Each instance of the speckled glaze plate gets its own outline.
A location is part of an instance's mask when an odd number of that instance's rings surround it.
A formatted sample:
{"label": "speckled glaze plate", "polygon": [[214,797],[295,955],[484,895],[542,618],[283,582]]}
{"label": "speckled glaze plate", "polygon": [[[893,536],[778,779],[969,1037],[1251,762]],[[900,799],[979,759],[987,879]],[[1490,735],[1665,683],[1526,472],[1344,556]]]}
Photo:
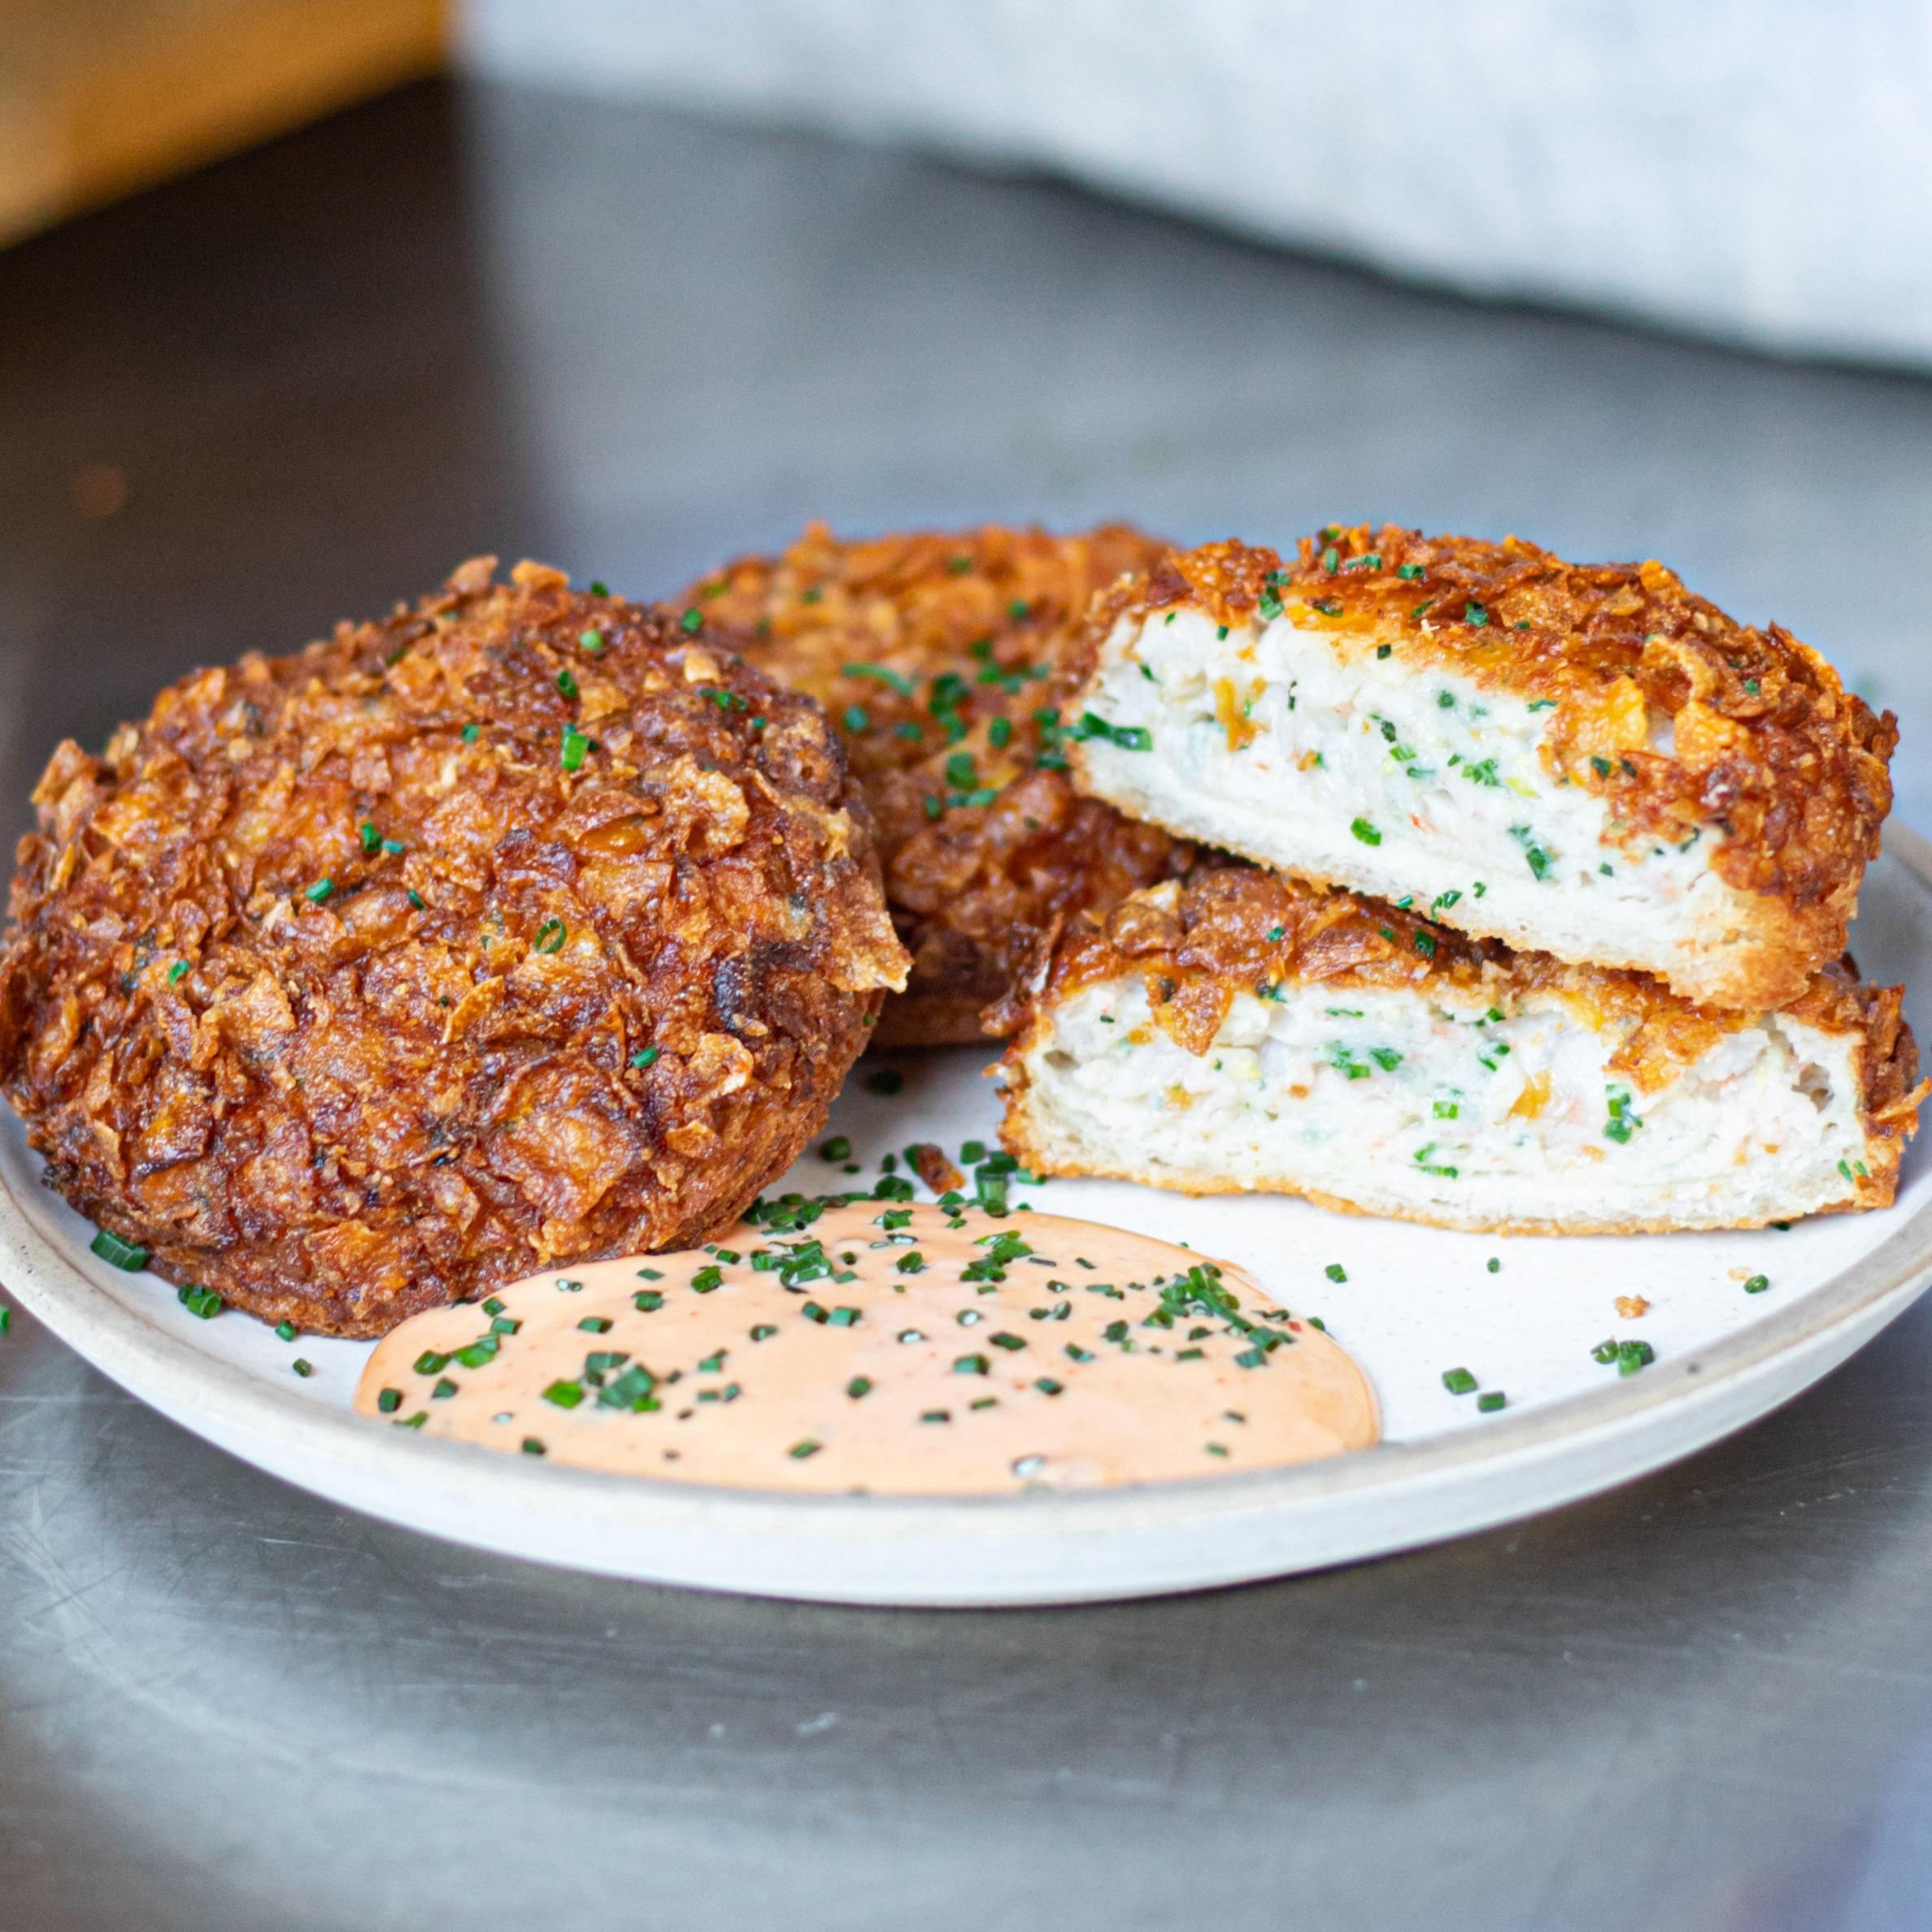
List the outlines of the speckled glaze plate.
{"label": "speckled glaze plate", "polygon": [[[1751,1422],[1824,1376],[1907,1308],[1932,1279],[1932,1135],[1908,1153],[1899,1202],[1886,1212],[1803,1221],[1787,1232],[1572,1238],[1473,1236],[1339,1215],[1276,1197],[1186,1199],[1115,1182],[1059,1181],[1020,1194],[1046,1209],[1158,1234],[1245,1265],[1289,1307],[1321,1316],[1376,1384],[1387,1439],[1368,1451],[1277,1473],[1227,1473],[1122,1490],[942,1500],[790,1495],[607,1476],[429,1439],[355,1416],[350,1401],[368,1344],[308,1338],[290,1345],[238,1313],[198,1321],[157,1277],[120,1273],[89,1255],[92,1229],[40,1183],[37,1164],[11,1114],[0,1129],[0,1283],[95,1367],[178,1423],[269,1473],[346,1505],[416,1530],[533,1560],[654,1582],[780,1596],[868,1603],[973,1606],[1101,1599],[1212,1586],[1362,1560],[1489,1526],[1590,1495],[1662,1466]],[[888,1098],[855,1078],[831,1121],[866,1165],[914,1140],[992,1139],[999,1109],[982,1052],[898,1055],[903,1088]],[[1932,992],[1932,845],[1898,828],[1867,879],[1854,945],[1866,975]],[[1656,1362],[1627,1377],[1593,1360],[1592,1346],[1612,1335],[1648,1341]],[[1507,1403],[1487,1414],[1442,1384],[1448,1368],[1464,1367]],[[785,1184],[815,1193],[858,1184],[809,1155]],[[1932,1037],[1932,1008],[1908,999],[1921,1040]],[[1640,1321],[1619,1316],[1618,1296],[1648,1300]]]}

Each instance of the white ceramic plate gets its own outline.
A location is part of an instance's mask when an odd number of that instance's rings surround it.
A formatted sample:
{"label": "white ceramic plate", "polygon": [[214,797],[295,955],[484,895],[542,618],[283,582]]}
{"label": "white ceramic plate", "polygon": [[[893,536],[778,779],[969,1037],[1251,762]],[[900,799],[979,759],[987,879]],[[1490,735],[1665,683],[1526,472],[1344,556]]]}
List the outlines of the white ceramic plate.
{"label": "white ceramic plate", "polygon": [[[1464,1235],[1330,1213],[1268,1196],[1193,1201],[1120,1183],[1061,1181],[1016,1193],[1055,1212],[1154,1232],[1245,1265],[1297,1311],[1321,1315],[1377,1385],[1388,1439],[1372,1451],[1277,1473],[1234,1473],[1120,1490],[934,1500],[768,1495],[606,1476],[430,1439],[355,1416],[349,1402],[368,1344],[307,1338],[289,1345],[239,1313],[198,1321],[157,1277],[120,1273],[89,1255],[90,1228],[44,1187],[16,1120],[0,1129],[0,1281],[94,1366],[179,1423],[265,1470],[350,1507],[426,1532],[538,1560],[652,1581],[775,1595],[872,1603],[979,1605],[1107,1599],[1223,1584],[1356,1560],[1477,1530],[1592,1494],[1661,1466],[1751,1422],[1817,1380],[1902,1312],[1932,1279],[1932,1138],[1908,1155],[1898,1204],[1885,1213],[1801,1222],[1788,1232],[1565,1239]],[[827,1131],[847,1135],[870,1177],[882,1154],[916,1140],[991,1139],[999,1108],[978,1051],[899,1057],[905,1089],[884,1099],[855,1077]],[[1855,944],[1867,975],[1932,990],[1932,845],[1899,829],[1867,879]],[[1591,1346],[1612,1335],[1648,1340],[1656,1362],[1628,1378],[1592,1360]],[[1447,1368],[1465,1367],[1508,1403],[1488,1416],[1442,1386]],[[814,1193],[859,1185],[810,1155],[786,1183]],[[1618,1317],[1613,1299],[1638,1293],[1652,1305],[1638,1322]],[[1743,1281],[1761,1273],[1770,1289],[1747,1295]]]}

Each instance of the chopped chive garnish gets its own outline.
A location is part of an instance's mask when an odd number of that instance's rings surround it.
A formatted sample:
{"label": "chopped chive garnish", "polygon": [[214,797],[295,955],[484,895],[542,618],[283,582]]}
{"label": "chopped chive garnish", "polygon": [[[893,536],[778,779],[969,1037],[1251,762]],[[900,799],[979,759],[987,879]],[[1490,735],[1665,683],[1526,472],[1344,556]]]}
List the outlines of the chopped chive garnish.
{"label": "chopped chive garnish", "polygon": [[464,726],[460,734],[461,741],[466,744],[474,744],[480,736],[480,725],[472,722]]}
{"label": "chopped chive garnish", "polygon": [[533,941],[533,950],[540,953],[555,954],[560,951],[568,937],[568,928],[560,918],[552,917],[546,920],[540,926]]}
{"label": "chopped chive garnish", "polygon": [[1352,822],[1350,829],[1353,836],[1360,842],[1370,846],[1378,846],[1382,841],[1382,835],[1377,829],[1364,817],[1357,816]]}
{"label": "chopped chive garnish", "polygon": [[1476,1407],[1480,1412],[1491,1413],[1503,1409],[1506,1405],[1506,1395],[1501,1390],[1493,1390],[1481,1394],[1477,1397]]}
{"label": "chopped chive garnish", "polygon": [[785,1452],[793,1460],[804,1460],[819,1452],[823,1445],[816,1440],[807,1437],[794,1443]]}
{"label": "chopped chive garnish", "polygon": [[116,1268],[128,1272],[138,1272],[147,1265],[150,1252],[146,1247],[127,1241],[105,1229],[99,1229],[90,1245],[92,1253]]}
{"label": "chopped chive garnish", "polygon": [[1343,1283],[1348,1279],[1344,1267],[1339,1264],[1329,1264],[1324,1271],[1327,1278],[1336,1283]]}
{"label": "chopped chive garnish", "polygon": [[573,725],[567,724],[562,729],[559,762],[564,771],[575,772],[581,768],[589,744],[589,739]]}
{"label": "chopped chive garnish", "polygon": [[320,904],[330,896],[334,890],[333,881],[326,876],[317,880],[304,889],[303,898],[312,904]]}
{"label": "chopped chive garnish", "polygon": [[904,676],[884,666],[872,664],[846,664],[842,668],[842,674],[848,677],[868,679],[886,685],[903,697],[909,698],[915,695],[913,683]]}
{"label": "chopped chive garnish", "polygon": [[1477,1379],[1466,1368],[1459,1367],[1443,1372],[1441,1378],[1444,1388],[1452,1395],[1460,1395],[1473,1392],[1477,1386]]}
{"label": "chopped chive garnish", "polygon": [[277,1324],[274,1331],[277,1338],[285,1342],[297,1339],[298,1331],[293,1323],[285,1321]]}
{"label": "chopped chive garnish", "polygon": [[1743,1284],[1744,1293],[1756,1295],[1766,1291],[1770,1286],[1769,1277],[1760,1273],[1750,1277]]}
{"label": "chopped chive garnish", "polygon": [[392,1387],[385,1387],[380,1391],[377,1399],[377,1405],[380,1413],[392,1414],[399,1407],[402,1399],[402,1391]]}
{"label": "chopped chive garnish", "polygon": [[654,1046],[640,1050],[631,1056],[629,1064],[633,1069],[644,1070],[653,1065],[659,1056],[659,1050]]}

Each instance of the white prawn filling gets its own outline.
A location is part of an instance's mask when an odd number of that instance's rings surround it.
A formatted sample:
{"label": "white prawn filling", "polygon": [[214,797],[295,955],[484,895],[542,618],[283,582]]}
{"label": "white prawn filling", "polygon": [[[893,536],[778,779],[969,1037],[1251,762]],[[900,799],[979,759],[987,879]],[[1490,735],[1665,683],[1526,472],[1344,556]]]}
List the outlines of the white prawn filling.
{"label": "white prawn filling", "polygon": [[1787,1218],[1852,1199],[1865,1146],[1855,1034],[1832,1034],[1770,1015],[1730,1033],[1662,1090],[1646,1095],[1608,1068],[1622,1033],[1595,1029],[1559,994],[1525,995],[1512,1010],[1447,1006],[1417,993],[1281,984],[1274,999],[1238,994],[1208,1053],[1193,1055],[1155,1025],[1138,978],[1086,987],[1052,1011],[1051,1033],[1028,1051],[1025,1108],[1034,1142],[1049,1162],[1191,1189],[1281,1190],[1325,1194],[1364,1209],[1473,1225],[1512,1223],[1582,1229],[1642,1221],[1716,1226]]}
{"label": "white prawn filling", "polygon": [[[1219,629],[1198,610],[1123,620],[1083,703],[1128,738],[1090,736],[1081,748],[1090,787],[1117,807],[1267,864],[1440,912],[1455,925],[1562,956],[1669,973],[1685,953],[1721,942],[1735,926],[1735,894],[1708,867],[1715,835],[1695,835],[1679,846],[1608,838],[1609,814],[1598,795],[1551,776],[1538,756],[1551,705],[1490,690],[1437,668],[1412,669],[1353,640],[1299,628],[1286,615],[1260,628]],[[1663,719],[1653,748],[1669,751],[1669,722]]]}

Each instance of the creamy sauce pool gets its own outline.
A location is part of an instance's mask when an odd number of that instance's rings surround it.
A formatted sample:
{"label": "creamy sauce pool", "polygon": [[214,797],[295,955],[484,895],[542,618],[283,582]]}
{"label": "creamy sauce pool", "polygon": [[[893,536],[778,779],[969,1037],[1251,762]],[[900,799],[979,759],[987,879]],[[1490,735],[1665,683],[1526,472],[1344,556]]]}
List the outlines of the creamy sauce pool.
{"label": "creamy sauce pool", "polygon": [[382,1340],[366,1364],[355,1399],[359,1412],[432,1434],[607,1471],[770,1490],[938,1495],[1001,1493],[1035,1486],[1094,1487],[1302,1463],[1369,1446],[1379,1437],[1377,1404],[1364,1373],[1325,1333],[1284,1308],[1240,1270],[1165,1242],[1081,1221],[1031,1213],[997,1222],[976,1212],[869,1201],[833,1209],[793,1233],[741,1225],[709,1249],[572,1265],[529,1278],[486,1299],[419,1314]]}

